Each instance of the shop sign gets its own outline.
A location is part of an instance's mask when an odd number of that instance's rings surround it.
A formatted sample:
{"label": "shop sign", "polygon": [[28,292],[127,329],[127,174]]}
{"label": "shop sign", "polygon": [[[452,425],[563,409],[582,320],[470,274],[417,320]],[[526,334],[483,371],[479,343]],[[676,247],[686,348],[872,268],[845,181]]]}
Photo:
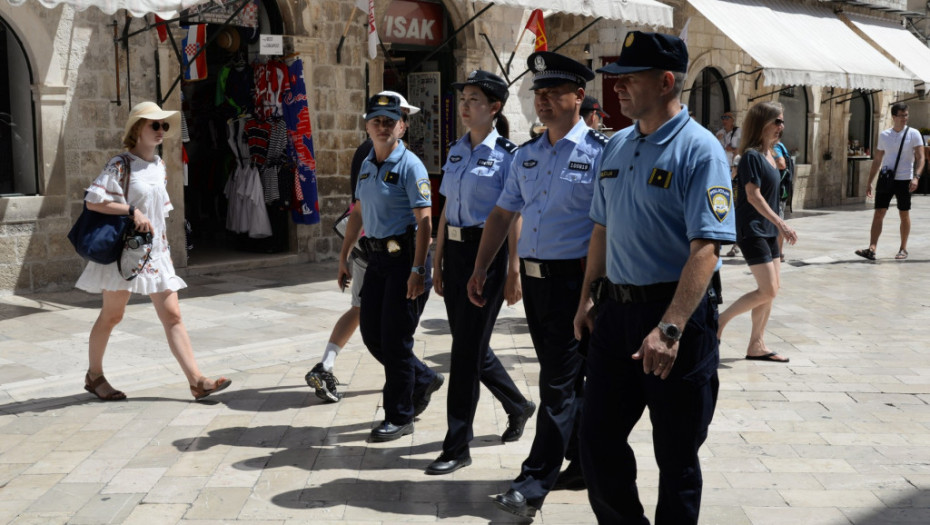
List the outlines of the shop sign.
{"label": "shop sign", "polygon": [[[181,12],[181,16],[187,24],[201,23],[224,24],[228,22],[228,25],[249,28],[257,28],[259,7],[258,0],[215,0],[211,2],[203,3],[192,7]],[[240,11],[243,2],[247,3]],[[234,16],[238,9],[238,15]]]}
{"label": "shop sign", "polygon": [[260,55],[283,55],[283,35],[270,35],[262,34],[260,37]]}
{"label": "shop sign", "polygon": [[389,6],[386,14],[384,28],[378,28],[382,33],[381,38],[385,43],[406,44],[425,46],[438,46],[444,39],[443,11],[440,4],[405,0],[393,0]]}

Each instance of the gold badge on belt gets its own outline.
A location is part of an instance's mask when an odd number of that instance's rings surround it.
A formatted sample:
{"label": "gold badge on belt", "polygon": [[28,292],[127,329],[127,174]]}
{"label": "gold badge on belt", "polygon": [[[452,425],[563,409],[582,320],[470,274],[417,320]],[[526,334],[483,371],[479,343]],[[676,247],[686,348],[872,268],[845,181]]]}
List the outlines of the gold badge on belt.
{"label": "gold badge on belt", "polygon": [[386,247],[388,254],[395,254],[400,252],[401,248],[400,244],[394,239],[387,240]]}

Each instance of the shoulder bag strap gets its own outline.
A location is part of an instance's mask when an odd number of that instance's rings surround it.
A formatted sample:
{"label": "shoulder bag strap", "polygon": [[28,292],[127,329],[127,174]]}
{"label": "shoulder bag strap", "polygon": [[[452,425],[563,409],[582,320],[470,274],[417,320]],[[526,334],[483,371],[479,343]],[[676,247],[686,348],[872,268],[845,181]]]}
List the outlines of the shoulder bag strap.
{"label": "shoulder bag strap", "polygon": [[906,139],[909,129],[907,126],[904,131],[904,132],[896,159],[896,161],[893,169],[896,175],[897,168],[899,163],[903,148],[904,143]]}

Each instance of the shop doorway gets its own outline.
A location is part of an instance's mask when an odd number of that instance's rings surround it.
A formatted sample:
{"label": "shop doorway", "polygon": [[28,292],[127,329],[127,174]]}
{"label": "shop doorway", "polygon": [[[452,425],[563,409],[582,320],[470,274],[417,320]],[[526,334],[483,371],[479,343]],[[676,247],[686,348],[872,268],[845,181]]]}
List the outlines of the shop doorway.
{"label": "shop doorway", "polygon": [[[284,152],[287,136],[280,112],[256,105],[254,93],[256,68],[265,66],[276,59],[259,54],[259,34],[283,34],[282,18],[274,2],[256,2],[251,15],[239,17],[229,25],[207,22],[204,39],[207,43],[216,37],[206,48],[205,60],[194,67],[202,70],[181,83],[182,108],[187,126],[183,144],[187,161],[184,196],[186,221],[188,225],[188,265],[192,267],[254,258],[256,254],[280,254],[291,252],[292,223],[290,219],[291,193],[288,189],[293,187],[293,163]],[[279,63],[278,76],[286,79],[286,65]]]}
{"label": "shop doorway", "polygon": [[720,119],[723,113],[730,111],[730,97],[722,76],[716,68],[707,67],[700,72],[692,85],[688,101],[688,108],[696,121],[709,130],[716,133],[722,126]]}
{"label": "shop doorway", "polygon": [[32,71],[24,48],[19,38],[8,24],[0,17],[0,196],[33,195],[38,194],[35,129],[32,84]]}

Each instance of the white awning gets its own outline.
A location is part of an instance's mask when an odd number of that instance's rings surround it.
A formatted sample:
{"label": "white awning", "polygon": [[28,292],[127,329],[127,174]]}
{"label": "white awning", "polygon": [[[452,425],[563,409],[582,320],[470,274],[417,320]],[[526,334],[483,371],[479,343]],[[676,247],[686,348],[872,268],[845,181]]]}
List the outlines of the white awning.
{"label": "white awning", "polygon": [[515,7],[519,7],[530,10],[539,9],[591,17],[601,17],[607,19],[628,21],[637,25],[671,28],[673,25],[672,8],[655,0],[548,0],[544,2],[537,0],[480,0],[484,3],[490,3]]}
{"label": "white awning", "polygon": [[724,34],[751,56],[764,70],[764,83],[769,86],[790,85],[828,86],[850,89],[876,89],[909,92],[914,92],[914,81],[911,75],[898,68],[871,45],[860,37],[828,8],[778,0],[687,0]]}
{"label": "white awning", "polygon": [[900,22],[896,23],[892,21],[859,15],[844,13],[840,16],[845,16],[873,42],[901,64],[920,81],[930,84],[930,49],[913,35],[910,31],[906,30]]}
{"label": "white awning", "polygon": [[[125,9],[135,17],[141,17],[149,13],[153,13],[165,19],[176,17],[179,11],[203,3],[208,0],[35,0],[42,5],[48,8],[54,8],[61,4],[68,4],[78,11],[83,11],[90,7],[97,7],[106,14],[110,15],[121,9]],[[10,4],[17,6],[25,4],[27,0],[8,0]]]}

